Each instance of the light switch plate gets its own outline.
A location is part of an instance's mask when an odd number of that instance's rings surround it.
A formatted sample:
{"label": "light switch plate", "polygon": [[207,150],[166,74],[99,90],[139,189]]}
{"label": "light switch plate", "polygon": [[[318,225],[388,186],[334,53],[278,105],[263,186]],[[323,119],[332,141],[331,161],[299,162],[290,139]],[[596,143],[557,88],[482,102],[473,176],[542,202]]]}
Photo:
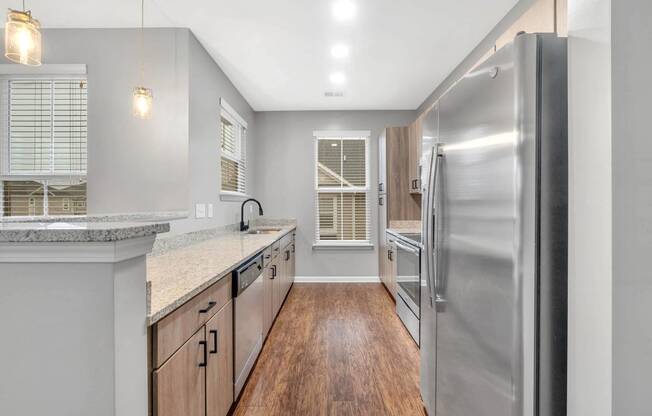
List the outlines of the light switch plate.
{"label": "light switch plate", "polygon": [[208,218],[213,218],[213,204],[211,203],[209,203],[208,206],[207,214]]}
{"label": "light switch plate", "polygon": [[196,210],[195,214],[196,218],[205,218],[206,216],[206,205],[204,204],[196,204]]}

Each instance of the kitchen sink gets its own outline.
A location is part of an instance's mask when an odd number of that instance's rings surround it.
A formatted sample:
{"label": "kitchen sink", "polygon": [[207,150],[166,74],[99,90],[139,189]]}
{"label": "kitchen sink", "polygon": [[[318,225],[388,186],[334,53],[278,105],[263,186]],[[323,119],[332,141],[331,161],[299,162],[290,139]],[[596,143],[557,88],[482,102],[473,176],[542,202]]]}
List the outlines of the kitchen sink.
{"label": "kitchen sink", "polygon": [[251,229],[247,231],[247,234],[272,234],[281,231],[281,229],[279,228],[266,228],[262,229]]}

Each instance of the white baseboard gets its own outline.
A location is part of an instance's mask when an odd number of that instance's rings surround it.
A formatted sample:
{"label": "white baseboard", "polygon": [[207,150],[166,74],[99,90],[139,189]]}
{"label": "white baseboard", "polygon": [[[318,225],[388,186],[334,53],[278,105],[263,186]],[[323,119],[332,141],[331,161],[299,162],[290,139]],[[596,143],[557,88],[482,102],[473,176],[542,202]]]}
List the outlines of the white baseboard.
{"label": "white baseboard", "polygon": [[379,276],[295,276],[295,283],[379,283],[380,281]]}

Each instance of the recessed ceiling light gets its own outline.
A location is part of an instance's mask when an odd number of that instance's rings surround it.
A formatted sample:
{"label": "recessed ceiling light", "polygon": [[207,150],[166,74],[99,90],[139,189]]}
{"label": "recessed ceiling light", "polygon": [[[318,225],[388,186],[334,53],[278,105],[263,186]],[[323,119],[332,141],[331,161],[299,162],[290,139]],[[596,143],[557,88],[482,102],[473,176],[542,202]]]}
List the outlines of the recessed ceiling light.
{"label": "recessed ceiling light", "polygon": [[344,73],[342,72],[335,72],[330,74],[330,82],[337,85],[342,84],[346,81],[346,77]]}
{"label": "recessed ceiling light", "polygon": [[342,59],[347,57],[349,54],[350,50],[348,46],[344,44],[337,44],[331,47],[331,54],[334,58],[338,59]]}
{"label": "recessed ceiling light", "polygon": [[352,1],[348,0],[337,0],[333,5],[332,9],[333,15],[337,20],[343,21],[352,19],[356,13],[356,5]]}

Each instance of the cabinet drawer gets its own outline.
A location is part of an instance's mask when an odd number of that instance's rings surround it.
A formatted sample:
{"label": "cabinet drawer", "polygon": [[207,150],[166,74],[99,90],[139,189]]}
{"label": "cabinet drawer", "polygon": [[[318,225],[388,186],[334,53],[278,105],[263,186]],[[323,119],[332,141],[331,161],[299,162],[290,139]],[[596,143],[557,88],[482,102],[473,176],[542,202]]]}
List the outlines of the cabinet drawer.
{"label": "cabinet drawer", "polygon": [[281,250],[285,249],[287,246],[291,244],[293,239],[293,234],[291,233],[289,233],[287,234],[281,238],[280,243]]}
{"label": "cabinet drawer", "polygon": [[280,242],[281,241],[277,241],[273,243],[271,247],[272,251],[272,259],[273,259],[279,254],[281,249]]}
{"label": "cabinet drawer", "polygon": [[271,263],[272,259],[272,247],[270,246],[263,251],[263,263],[264,267],[266,267]]}
{"label": "cabinet drawer", "polygon": [[157,323],[154,328],[153,346],[154,368],[158,368],[204,324],[232,298],[231,278],[229,274],[193,298]]}

